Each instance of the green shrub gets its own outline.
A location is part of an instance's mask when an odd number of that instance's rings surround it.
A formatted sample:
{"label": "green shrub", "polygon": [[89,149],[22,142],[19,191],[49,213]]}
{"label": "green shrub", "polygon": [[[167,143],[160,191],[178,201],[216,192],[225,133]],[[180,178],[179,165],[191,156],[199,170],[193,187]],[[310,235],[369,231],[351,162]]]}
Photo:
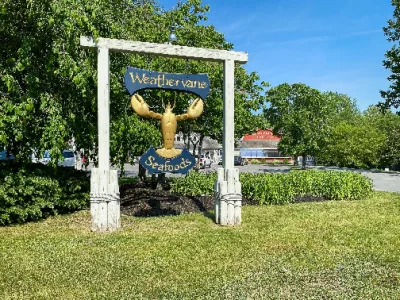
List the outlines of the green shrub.
{"label": "green shrub", "polygon": [[85,172],[67,168],[60,167],[54,168],[40,164],[22,165],[12,162],[1,162],[0,167],[0,225],[4,225],[14,223],[21,223],[32,220],[36,220],[52,214],[69,212],[81,209],[87,207],[89,202],[90,181]]}
{"label": "green shrub", "polygon": [[120,177],[118,178],[119,186],[120,186],[124,184],[133,184],[139,181],[139,178],[137,177]]}
{"label": "green shrub", "polygon": [[217,178],[217,172],[206,173],[194,172],[190,172],[188,176],[174,178],[171,183],[171,190],[176,193],[189,196],[202,195],[214,195],[214,183]]}
{"label": "green shrub", "polygon": [[283,160],[283,164],[287,165],[287,163],[288,165],[290,160],[288,158],[284,158]]}
{"label": "green shrub", "polygon": [[[285,173],[266,173],[261,174],[241,173],[240,178],[242,186],[242,194],[244,198],[256,200],[260,204],[277,204],[294,203],[296,196],[304,196],[321,197],[325,199],[339,200],[346,199],[351,200],[364,198],[370,195],[372,191],[372,180],[358,173],[347,171],[328,171],[308,170]],[[192,173],[184,178],[176,178],[172,184],[172,191],[177,193],[194,196],[195,195],[213,195],[214,189],[214,183],[217,178],[216,173],[202,174],[204,173]]]}
{"label": "green shrub", "polygon": [[250,164],[254,164],[255,165],[261,163],[256,159],[252,159],[250,162]]}

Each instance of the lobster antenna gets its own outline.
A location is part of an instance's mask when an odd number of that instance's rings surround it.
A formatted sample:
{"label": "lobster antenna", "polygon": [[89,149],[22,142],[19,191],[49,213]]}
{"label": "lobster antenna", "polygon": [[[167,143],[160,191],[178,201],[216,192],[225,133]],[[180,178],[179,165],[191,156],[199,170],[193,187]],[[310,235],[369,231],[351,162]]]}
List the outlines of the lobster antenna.
{"label": "lobster antenna", "polygon": [[174,102],[172,107],[170,108],[173,109],[175,107],[176,103],[176,91],[174,94]]}

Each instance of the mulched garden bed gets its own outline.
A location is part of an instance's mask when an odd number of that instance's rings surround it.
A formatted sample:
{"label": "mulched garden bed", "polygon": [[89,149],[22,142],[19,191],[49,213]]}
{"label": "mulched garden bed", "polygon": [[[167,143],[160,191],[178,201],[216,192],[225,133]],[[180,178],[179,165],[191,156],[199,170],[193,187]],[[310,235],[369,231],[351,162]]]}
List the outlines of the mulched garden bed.
{"label": "mulched garden bed", "polygon": [[[188,196],[171,193],[169,190],[151,189],[150,183],[139,182],[132,184],[125,184],[120,187],[121,210],[121,214],[131,216],[149,217],[152,216],[178,215],[186,213],[197,213],[201,212],[205,213],[214,209],[215,201],[214,197],[210,196]],[[309,202],[316,202],[329,200],[323,197],[317,197],[305,195],[295,197],[294,203]],[[257,205],[258,203],[254,200],[243,198],[242,205]]]}
{"label": "mulched garden bed", "polygon": [[[167,190],[154,190],[150,188],[150,185],[142,182],[138,182],[133,184],[125,184],[120,187],[121,211],[123,215],[148,217],[149,216],[178,215],[186,213],[197,213],[202,212],[204,213],[214,209],[215,201],[214,197],[210,196],[187,196],[174,194]],[[256,204],[244,198],[242,205]]]}

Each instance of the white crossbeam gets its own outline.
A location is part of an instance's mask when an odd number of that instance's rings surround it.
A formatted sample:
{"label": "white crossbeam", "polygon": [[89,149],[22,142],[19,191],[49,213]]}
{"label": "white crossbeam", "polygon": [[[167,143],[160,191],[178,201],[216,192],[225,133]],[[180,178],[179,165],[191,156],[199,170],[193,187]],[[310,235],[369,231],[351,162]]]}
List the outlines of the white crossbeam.
{"label": "white crossbeam", "polygon": [[248,61],[248,54],[245,52],[239,52],[223,50],[199,48],[166,44],[162,44],[114,39],[106,38],[98,38],[97,41],[92,37],[84,36],[80,36],[80,45],[85,48],[107,48],[111,51],[116,52],[125,52],[145,54],[152,54],[160,56],[176,58],[187,58],[199,60],[216,61],[222,62],[226,60],[231,60],[243,64]]}

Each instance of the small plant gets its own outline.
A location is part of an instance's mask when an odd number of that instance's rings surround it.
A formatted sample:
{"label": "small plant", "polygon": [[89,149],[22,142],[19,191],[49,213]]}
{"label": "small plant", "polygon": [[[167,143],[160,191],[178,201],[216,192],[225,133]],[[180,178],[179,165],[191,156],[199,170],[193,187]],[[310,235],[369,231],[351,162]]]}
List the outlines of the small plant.
{"label": "small plant", "polygon": [[139,178],[137,177],[121,177],[118,179],[119,183],[120,186],[124,184],[133,184],[139,181]]}
{"label": "small plant", "polygon": [[283,161],[283,162],[284,165],[288,165],[289,163],[289,159],[288,158],[284,158]]}

